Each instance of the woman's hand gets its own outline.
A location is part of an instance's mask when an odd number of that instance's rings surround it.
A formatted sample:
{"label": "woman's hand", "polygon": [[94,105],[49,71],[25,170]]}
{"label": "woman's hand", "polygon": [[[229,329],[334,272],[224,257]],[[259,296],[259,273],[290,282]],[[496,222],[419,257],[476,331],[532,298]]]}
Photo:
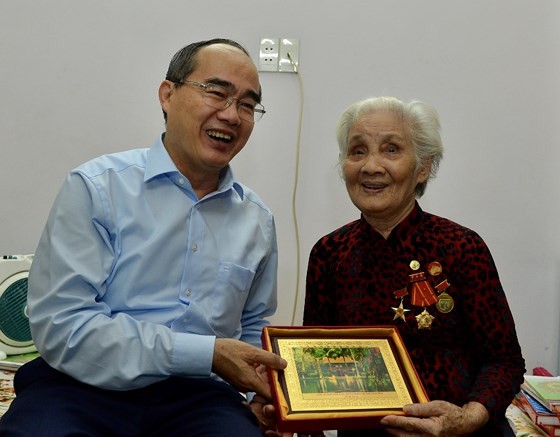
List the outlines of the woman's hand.
{"label": "woman's hand", "polygon": [[383,418],[380,423],[391,436],[411,436],[415,435],[436,436],[457,436],[468,435],[483,427],[489,419],[489,414],[485,407],[477,402],[470,402],[461,407],[445,401],[436,400],[426,403],[421,403],[407,405],[403,408],[405,416],[390,415]]}
{"label": "woman's hand", "polygon": [[253,398],[249,405],[256,417],[265,436],[270,437],[292,437],[294,433],[283,433],[278,431],[276,427],[276,419],[275,408],[268,400],[257,394]]}

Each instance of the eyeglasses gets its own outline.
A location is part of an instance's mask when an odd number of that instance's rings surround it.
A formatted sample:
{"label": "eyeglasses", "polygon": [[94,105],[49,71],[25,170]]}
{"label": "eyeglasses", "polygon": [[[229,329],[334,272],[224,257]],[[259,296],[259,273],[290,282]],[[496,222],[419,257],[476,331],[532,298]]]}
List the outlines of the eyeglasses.
{"label": "eyeglasses", "polygon": [[229,108],[234,101],[237,101],[236,106],[240,118],[246,121],[254,123],[260,120],[266,111],[263,105],[259,103],[252,98],[246,98],[240,99],[231,95],[231,91],[226,87],[212,83],[201,83],[188,80],[184,80],[173,83],[190,85],[197,88],[203,92],[202,95],[203,99],[207,105],[215,109],[223,110]]}

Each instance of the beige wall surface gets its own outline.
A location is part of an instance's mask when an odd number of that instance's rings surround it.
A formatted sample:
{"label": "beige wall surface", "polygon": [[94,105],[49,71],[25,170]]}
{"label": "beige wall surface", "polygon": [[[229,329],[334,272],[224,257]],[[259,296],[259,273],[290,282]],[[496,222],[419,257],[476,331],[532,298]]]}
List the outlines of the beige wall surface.
{"label": "beige wall surface", "polygon": [[[422,99],[434,104],[441,114],[446,154],[437,177],[420,203],[425,210],[450,218],[479,232],[492,251],[513,311],[529,371],[537,365],[558,371],[560,291],[560,135],[557,122],[560,118],[560,2],[553,0],[531,1],[509,0],[454,2],[446,0],[338,0],[143,1],[135,0],[53,0],[46,2],[3,0],[0,4],[0,254],[33,253],[56,192],[69,169],[99,154],[150,145],[164,127],[156,91],[173,53],[188,42],[220,36],[240,40],[257,59],[261,37],[300,39],[300,77],[293,73],[261,73],[266,114],[244,151],[232,162],[236,175],[260,194],[276,215],[279,239],[279,309],[272,321],[277,324],[301,323],[305,269],[309,252],[317,238],[360,215],[348,199],[338,173],[334,127],[340,112],[353,101],[374,95],[394,95],[403,99]],[[293,204],[296,168],[300,168],[294,206],[300,240],[296,240]]]}

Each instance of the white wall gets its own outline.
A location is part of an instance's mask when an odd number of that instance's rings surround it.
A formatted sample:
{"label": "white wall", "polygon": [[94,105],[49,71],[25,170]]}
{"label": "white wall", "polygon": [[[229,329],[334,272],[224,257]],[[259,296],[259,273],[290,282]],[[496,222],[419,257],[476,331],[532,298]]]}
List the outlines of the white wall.
{"label": "white wall", "polygon": [[[300,39],[300,76],[304,85],[305,107],[303,115],[297,201],[301,257],[296,324],[301,322],[305,270],[309,249],[320,236],[359,216],[350,203],[336,169],[337,149],[333,132],[337,117],[348,104],[371,95],[394,95],[403,99],[419,98],[434,104],[441,113],[446,154],[438,176],[421,202],[423,209],[450,218],[478,231],[492,250],[514,314],[528,369],[541,365],[556,373],[558,369],[560,290],[560,202],[557,188],[560,184],[560,134],[558,129],[560,86],[560,2],[508,0],[453,2],[446,0],[339,0],[142,1],[134,0],[53,0],[46,2],[3,0],[0,4],[0,184],[1,215],[0,252],[7,254],[33,253],[57,189],[70,168],[101,153],[149,146],[164,126],[156,92],[172,54],[188,42],[219,36],[230,37],[244,43],[256,58],[260,37],[291,37]],[[297,279],[297,252],[291,208],[301,87],[296,74],[262,73],[261,80],[268,112],[245,149],[232,163],[239,178],[256,190],[276,213],[280,246],[280,306],[273,323],[290,325]]]}

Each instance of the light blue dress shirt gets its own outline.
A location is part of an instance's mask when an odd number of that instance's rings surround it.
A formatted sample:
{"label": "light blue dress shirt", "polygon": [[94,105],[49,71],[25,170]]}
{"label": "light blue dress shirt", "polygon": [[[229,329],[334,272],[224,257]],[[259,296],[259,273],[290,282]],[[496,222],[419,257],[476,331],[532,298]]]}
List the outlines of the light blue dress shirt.
{"label": "light blue dress shirt", "polygon": [[142,387],[172,376],[210,376],[215,338],[235,338],[259,347],[261,330],[276,308],[277,260],[277,242],[273,215],[254,192],[236,181],[229,166],[223,171],[218,190],[199,200],[188,181],[176,168],[159,138],[153,147],[102,156],[80,166],[68,175],[54,203],[34,257],[28,280],[28,304],[32,335],[39,352],[50,365],[83,382],[107,389],[124,390]]}

